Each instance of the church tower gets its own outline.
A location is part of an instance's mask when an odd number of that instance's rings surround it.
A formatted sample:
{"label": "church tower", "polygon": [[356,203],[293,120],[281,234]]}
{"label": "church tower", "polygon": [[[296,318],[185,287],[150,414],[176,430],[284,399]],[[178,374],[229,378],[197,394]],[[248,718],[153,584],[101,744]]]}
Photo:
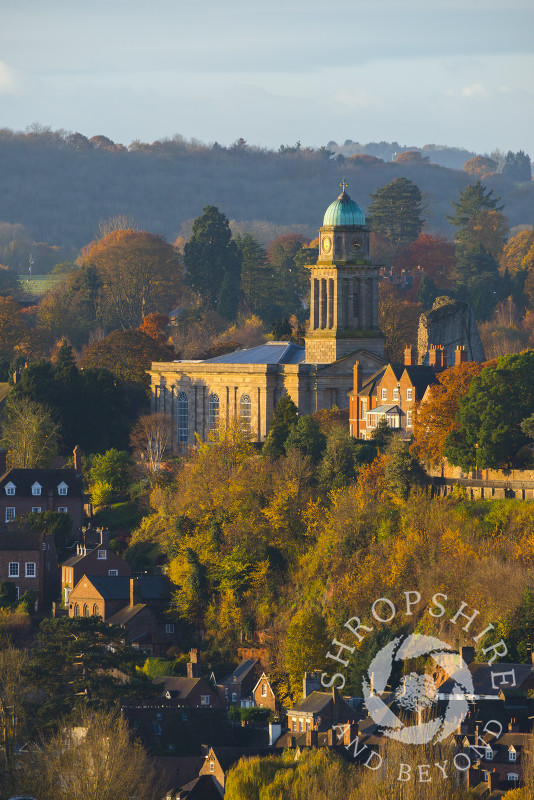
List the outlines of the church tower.
{"label": "church tower", "polygon": [[319,255],[317,263],[311,266],[311,296],[309,325],[305,341],[305,363],[328,364],[362,349],[383,358],[383,339],[378,322],[378,294],[379,266],[371,264],[369,253],[369,232],[362,209],[349,196],[346,191],[347,184],[343,181],[341,195],[327,208],[319,235]]}

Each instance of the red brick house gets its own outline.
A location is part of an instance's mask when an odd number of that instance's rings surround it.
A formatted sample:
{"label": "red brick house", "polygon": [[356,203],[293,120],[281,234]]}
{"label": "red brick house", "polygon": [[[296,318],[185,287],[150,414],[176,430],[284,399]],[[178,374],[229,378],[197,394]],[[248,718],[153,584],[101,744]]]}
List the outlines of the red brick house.
{"label": "red brick house", "polygon": [[107,623],[122,626],[126,633],[126,639],[131,645],[148,654],[162,654],[177,641],[177,627],[174,622],[167,621],[164,616],[170,597],[170,584],[166,576],[143,575],[139,577],[103,576],[90,576],[84,575],[70,593],[68,606],[70,617],[98,615]]}
{"label": "red brick house", "polygon": [[357,721],[358,715],[353,709],[334,688],[331,692],[313,691],[287,712],[289,730],[293,733],[300,733],[308,731],[326,731],[334,725],[343,724]]}
{"label": "red brick house", "polygon": [[[368,439],[381,420],[385,419],[390,428],[409,438],[412,432],[414,408],[422,399],[429,386],[437,382],[436,374],[447,367],[446,354],[442,346],[430,346],[428,365],[416,365],[414,348],[410,346],[405,349],[404,365],[387,364],[370,377],[364,380],[358,361],[354,366],[354,385],[349,397],[349,415],[350,433],[354,438]],[[467,360],[467,349],[457,346],[455,365]]]}
{"label": "red brick house", "polygon": [[239,705],[252,705],[252,696],[246,701],[247,696],[251,695],[252,690],[255,686],[262,672],[261,662],[255,659],[244,659],[232,673],[224,678],[217,686],[221,700],[228,705],[238,704]]}
{"label": "red brick house", "polygon": [[162,695],[166,700],[171,701],[175,707],[206,708],[212,707],[218,708],[222,705],[215,689],[200,677],[187,677],[161,676],[154,679],[155,683],[162,684]]}
{"label": "red brick house", "polygon": [[89,549],[83,544],[76,544],[76,554],[61,563],[61,580],[64,596],[65,605],[68,606],[69,596],[73,588],[77,585],[84,575],[91,576],[110,576],[131,577],[131,566],[109,548],[109,533],[102,530],[100,536],[100,543],[95,548]]}
{"label": "red brick house", "polygon": [[244,757],[266,756],[271,754],[267,749],[252,749],[229,747],[210,747],[208,753],[205,757],[204,765],[200,769],[199,776],[210,775],[215,781],[222,796],[224,796],[225,779],[227,773],[231,767]]}
{"label": "red brick house", "polygon": [[59,572],[55,545],[53,535],[33,532],[5,532],[0,534],[0,581],[6,581],[14,583],[19,598],[28,590],[37,590],[39,594],[38,605],[41,606],[57,596],[59,581]]}
{"label": "red brick house", "polygon": [[252,690],[252,696],[255,706],[262,708],[267,708],[278,714],[281,709],[281,705],[276,696],[268,676],[263,672]]}
{"label": "red brick house", "polygon": [[23,469],[13,468],[4,473],[0,479],[0,522],[6,523],[32,512],[56,511],[68,514],[71,518],[73,531],[81,530],[83,519],[83,488],[81,472],[74,469]]}

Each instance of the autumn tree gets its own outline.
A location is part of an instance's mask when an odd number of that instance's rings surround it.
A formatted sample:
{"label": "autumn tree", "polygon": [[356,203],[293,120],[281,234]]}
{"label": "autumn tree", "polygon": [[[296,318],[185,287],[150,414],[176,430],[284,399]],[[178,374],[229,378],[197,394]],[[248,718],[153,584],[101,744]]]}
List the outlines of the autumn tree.
{"label": "autumn tree", "polygon": [[416,342],[419,319],[422,309],[421,305],[404,298],[398,288],[386,281],[379,281],[379,322],[380,328],[384,335],[385,341],[384,345],[386,358],[390,361],[397,363],[402,363],[405,345]]}
{"label": "autumn tree", "polygon": [[466,395],[473,377],[479,374],[485,365],[473,361],[461,363],[457,366],[451,367],[438,374],[438,382],[430,386],[424,401],[419,404],[416,408],[413,421],[413,449],[420,459],[429,466],[437,466],[441,461],[444,454],[445,442],[449,432],[458,428],[459,424],[456,419],[460,400]]}
{"label": "autumn tree", "polygon": [[475,184],[468,184],[460,194],[458,202],[452,201],[454,211],[454,215],[447,216],[448,222],[458,230],[455,236],[456,241],[461,241],[464,232],[470,222],[483,210],[491,210],[502,211],[503,206],[497,207],[500,197],[492,197],[493,193],[492,189],[487,192],[484,186],[478,179]]}
{"label": "autumn tree", "polygon": [[112,231],[99,240],[95,241],[83,248],[78,262],[82,266],[94,266],[102,283],[102,294],[105,300],[108,322],[126,330],[141,324],[146,315],[172,307],[180,293],[182,270],[179,256],[176,250],[159,236],[143,231],[121,229]]}
{"label": "autumn tree", "polygon": [[28,728],[28,718],[27,689],[24,682],[23,669],[27,659],[27,652],[5,644],[0,650],[0,766],[0,787],[6,797],[16,787],[16,782],[22,769],[22,765],[17,755],[20,744],[27,734]]}
{"label": "autumn tree", "polygon": [[494,159],[483,156],[476,156],[465,162],[462,168],[467,174],[478,179],[482,179],[489,174],[494,173],[498,171],[498,164]]}
{"label": "autumn tree", "polygon": [[2,427],[2,447],[6,450],[8,468],[34,469],[40,467],[49,467],[58,450],[59,426],[49,408],[27,398],[23,398],[17,402],[9,405]]}
{"label": "autumn tree", "polygon": [[197,292],[225,319],[234,319],[237,313],[241,267],[241,255],[230,231],[228,219],[217,207],[209,205],[204,208],[204,213],[194,221],[190,240],[184,246],[185,281],[193,290]]}
{"label": "autumn tree", "polygon": [[15,301],[12,297],[6,297],[0,296],[0,357],[11,359],[13,356],[15,348],[22,343],[27,334],[27,330],[23,320],[21,305]]}
{"label": "autumn tree", "polygon": [[505,246],[499,260],[502,271],[507,270],[511,273],[515,273],[523,270],[534,271],[534,230],[532,228],[523,230],[511,237]]}
{"label": "autumn tree", "polygon": [[151,337],[160,347],[165,348],[168,344],[169,338],[166,330],[169,324],[169,318],[168,314],[160,313],[151,313],[144,318],[142,323],[139,327],[139,331]]}
{"label": "autumn tree", "polygon": [[291,691],[295,700],[300,698],[302,694],[302,683],[304,672],[308,671],[321,670],[325,669],[325,649],[328,643],[327,639],[326,624],[323,616],[317,608],[302,609],[293,616],[288,628],[287,633],[285,656],[285,666],[289,675]]}
{"label": "autumn tree", "polygon": [[81,362],[82,368],[106,369],[118,378],[126,382],[138,385],[146,389],[149,384],[149,377],[146,372],[151,366],[152,361],[164,361],[170,359],[172,351],[169,347],[160,345],[154,338],[143,331],[139,330],[114,331],[105,338],[90,344],[85,348]]}
{"label": "autumn tree", "polygon": [[146,476],[151,479],[156,478],[162,467],[164,458],[171,446],[172,426],[168,416],[161,413],[142,415],[134,426],[130,435],[130,442],[137,465]]}
{"label": "autumn tree", "polygon": [[415,241],[421,232],[424,224],[422,195],[417,185],[407,178],[402,177],[395,179],[385,186],[378,189],[371,197],[371,203],[368,210],[370,228],[375,232],[385,237],[394,248]]}
{"label": "autumn tree", "polygon": [[467,248],[472,249],[481,246],[495,259],[499,260],[507,239],[508,231],[507,221],[502,212],[492,209],[482,209],[467,222],[461,234],[459,232],[457,238],[458,243]]}
{"label": "autumn tree", "polygon": [[437,287],[448,289],[451,285],[451,273],[456,261],[456,254],[454,244],[441,235],[421,233],[416,240],[398,251],[393,262],[394,269],[402,269],[411,270],[421,269],[426,276],[434,281]]}

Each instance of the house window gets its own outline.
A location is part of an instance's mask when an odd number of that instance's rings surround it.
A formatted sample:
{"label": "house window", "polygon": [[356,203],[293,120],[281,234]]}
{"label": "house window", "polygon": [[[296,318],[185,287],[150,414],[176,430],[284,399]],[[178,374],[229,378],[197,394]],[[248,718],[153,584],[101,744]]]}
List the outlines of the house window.
{"label": "house window", "polygon": [[97,559],[100,560],[106,560],[107,558],[107,551],[104,549],[97,551]]}
{"label": "house window", "polygon": [[413,390],[412,388],[408,388],[407,391],[407,401],[412,401],[413,399]]}
{"label": "house window", "polygon": [[67,495],[68,491],[68,487],[63,481],[62,483],[58,485],[58,495]]}
{"label": "house window", "polygon": [[94,616],[100,616],[99,608],[100,607],[96,604],[93,605],[93,610],[92,612]]}
{"label": "house window", "polygon": [[186,392],[181,392],[177,398],[177,442],[183,445],[187,444],[189,436],[188,437],[189,431],[188,398]]}
{"label": "house window", "polygon": [[26,562],[25,567],[25,577],[27,578],[31,578],[36,577],[36,563],[34,562]]}
{"label": "house window", "polygon": [[167,623],[165,626],[165,633],[170,634],[174,633],[175,631],[175,627],[174,623]]}
{"label": "house window", "polygon": [[509,761],[512,762],[516,761],[516,754],[517,756],[515,749],[510,749],[509,752]]}
{"label": "house window", "polygon": [[309,731],[311,730],[311,722],[312,721],[308,720],[306,722],[306,730]]}
{"label": "house window", "polygon": [[209,428],[210,432],[216,430],[218,426],[219,414],[219,398],[217,394],[211,394],[209,398]]}
{"label": "house window", "polygon": [[89,612],[89,608],[87,604],[84,604],[83,609],[83,615],[84,617],[88,617],[90,615]]}
{"label": "house window", "polygon": [[261,693],[262,697],[266,697],[267,695],[267,684],[264,683],[262,686],[262,691]]}
{"label": "house window", "polygon": [[407,410],[406,415],[406,425],[407,427],[411,427],[412,425],[412,412],[411,410]]}
{"label": "house window", "polygon": [[159,722],[154,722],[152,723],[154,734],[157,735],[162,735],[162,730],[161,726]]}
{"label": "house window", "polygon": [[79,606],[76,602],[74,605],[73,616],[77,617],[81,615],[80,614]]}
{"label": "house window", "polygon": [[42,488],[40,484],[36,482],[32,485],[32,495],[36,496],[40,496]]}
{"label": "house window", "polygon": [[68,513],[68,508],[66,507],[58,507],[57,510],[60,513]]}
{"label": "house window", "polygon": [[11,482],[5,486],[5,491],[6,495],[15,495],[15,491],[16,489],[15,485]]}
{"label": "house window", "polygon": [[19,563],[17,562],[10,562],[9,565],[9,577],[14,577],[18,578],[19,576]]}
{"label": "house window", "polygon": [[41,513],[41,507],[32,507],[32,513]]}
{"label": "house window", "polygon": [[118,570],[116,569],[111,569],[109,570],[108,571],[108,575],[111,576],[118,576]]}
{"label": "house window", "polygon": [[237,693],[232,693],[232,702],[237,702]]}
{"label": "house window", "polygon": [[215,766],[214,761],[210,761],[210,773],[214,773],[215,771]]}
{"label": "house window", "polygon": [[204,706],[210,706],[211,695],[201,695],[201,705]]}
{"label": "house window", "polygon": [[241,396],[240,403],[240,416],[244,432],[249,433],[251,429],[251,402],[250,397],[247,393]]}
{"label": "house window", "polygon": [[383,401],[387,400],[387,388],[382,388],[381,391],[381,397],[382,401]]}
{"label": "house window", "polygon": [[485,758],[487,760],[493,760],[493,755],[494,755],[493,751],[491,747],[487,747],[486,749]]}
{"label": "house window", "polygon": [[397,388],[396,387],[393,391],[393,401],[399,401],[399,389]]}
{"label": "house window", "polygon": [[14,519],[15,517],[15,507],[6,507],[5,514],[5,521],[8,522]]}
{"label": "house window", "polygon": [[297,719],[295,718],[293,718],[292,723],[292,730],[293,732],[297,732]]}
{"label": "house window", "polygon": [[517,781],[519,780],[519,776],[518,773],[508,773],[507,776],[507,780],[510,781]]}
{"label": "house window", "polygon": [[304,724],[304,719],[301,719],[300,722],[300,731],[303,732],[304,732],[305,727]]}

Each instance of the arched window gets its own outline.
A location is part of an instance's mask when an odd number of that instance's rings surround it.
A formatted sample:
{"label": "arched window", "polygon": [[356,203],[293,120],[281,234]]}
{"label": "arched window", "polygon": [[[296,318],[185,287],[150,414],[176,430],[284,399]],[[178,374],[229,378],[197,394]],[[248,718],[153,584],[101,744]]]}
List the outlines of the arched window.
{"label": "arched window", "polygon": [[245,394],[241,396],[240,403],[240,417],[242,422],[243,430],[249,434],[251,430],[251,402],[249,394]]}
{"label": "arched window", "polygon": [[100,615],[99,608],[97,604],[94,604],[93,606],[93,610],[92,612],[94,616],[98,616]]}
{"label": "arched window", "polygon": [[87,604],[84,604],[83,609],[83,615],[84,617],[88,617],[89,615],[89,609]]}
{"label": "arched window", "polygon": [[75,617],[78,617],[80,614],[79,604],[75,603],[73,613]]}
{"label": "arched window", "polygon": [[219,416],[219,396],[216,394],[211,394],[209,397],[209,431],[211,432],[216,430],[218,426]]}
{"label": "arched window", "polygon": [[186,445],[189,438],[189,425],[188,402],[188,398],[186,392],[181,392],[177,397],[177,442],[182,445]]}

